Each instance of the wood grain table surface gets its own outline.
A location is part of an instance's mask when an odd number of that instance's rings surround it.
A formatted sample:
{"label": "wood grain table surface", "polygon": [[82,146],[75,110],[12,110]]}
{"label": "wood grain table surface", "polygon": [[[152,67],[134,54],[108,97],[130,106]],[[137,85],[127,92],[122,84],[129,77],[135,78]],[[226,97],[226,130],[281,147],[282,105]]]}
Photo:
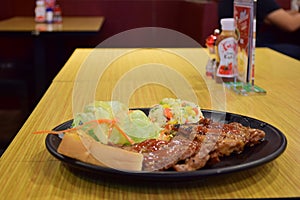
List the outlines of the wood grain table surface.
{"label": "wood grain table surface", "polygon": [[[245,198],[271,198],[300,197],[300,130],[299,126],[300,112],[300,62],[267,48],[256,48],[256,84],[268,92],[264,95],[257,95],[243,96],[239,95],[208,78],[204,74],[208,56],[203,49],[149,49],[76,49],[68,61],[56,77],[13,141],[0,159],[0,199],[151,199],[222,199]],[[276,127],[285,134],[288,144],[284,153],[274,160],[264,165],[238,172],[216,176],[208,177],[193,182],[181,183],[167,183],[163,185],[153,182],[149,184],[134,184],[96,178],[81,176],[73,172],[50,154],[45,147],[46,134],[32,134],[38,130],[49,130],[64,122],[73,118],[73,113],[86,99],[93,98],[97,100],[110,100],[116,98],[128,101],[129,107],[149,107],[165,97],[185,97],[189,98],[194,95],[198,104],[204,109],[216,109],[244,115],[264,121]]]}

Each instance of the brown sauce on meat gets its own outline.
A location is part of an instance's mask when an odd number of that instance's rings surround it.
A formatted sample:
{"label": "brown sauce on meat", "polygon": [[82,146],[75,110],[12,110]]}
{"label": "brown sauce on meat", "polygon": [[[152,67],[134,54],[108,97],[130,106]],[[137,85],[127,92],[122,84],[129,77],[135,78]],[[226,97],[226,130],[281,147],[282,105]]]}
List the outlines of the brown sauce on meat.
{"label": "brown sauce on meat", "polygon": [[140,143],[133,145],[132,150],[137,152],[142,153],[150,152],[158,150],[161,146],[165,145],[169,142],[163,140],[149,139],[147,140],[146,140]]}
{"label": "brown sauce on meat", "polygon": [[233,153],[241,153],[244,149],[245,146],[252,146],[260,142],[265,136],[264,131],[243,126],[242,124],[235,122],[225,124],[208,119],[202,119],[196,124],[181,125],[178,129],[174,137],[169,141],[149,139],[137,144],[130,146],[128,150],[141,153],[144,155],[143,170],[148,171],[152,171],[172,169],[178,171],[193,171],[201,168],[208,164],[220,162],[220,158],[224,156],[228,156]]}

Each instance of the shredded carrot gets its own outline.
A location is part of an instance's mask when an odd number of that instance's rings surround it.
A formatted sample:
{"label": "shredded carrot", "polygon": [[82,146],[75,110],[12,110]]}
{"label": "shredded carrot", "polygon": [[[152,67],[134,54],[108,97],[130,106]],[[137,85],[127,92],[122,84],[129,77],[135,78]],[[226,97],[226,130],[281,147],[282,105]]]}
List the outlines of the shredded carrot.
{"label": "shredded carrot", "polygon": [[197,116],[199,113],[198,109],[197,108],[193,108],[193,109],[195,112]]}
{"label": "shredded carrot", "polygon": [[109,139],[111,135],[114,127],[114,124],[110,124],[109,126],[108,133],[108,137]]}
{"label": "shredded carrot", "polygon": [[59,134],[67,132],[69,132],[77,130],[86,125],[97,122],[98,123],[100,124],[105,123],[112,124],[110,123],[115,123],[115,120],[103,119],[99,119],[97,120],[93,120],[85,123],[77,127],[67,129],[58,131],[50,130],[45,130],[35,131],[34,134],[43,134],[48,133],[55,134]]}
{"label": "shredded carrot", "polygon": [[114,126],[127,140],[132,144],[136,143],[122,130],[119,126],[115,125]]}
{"label": "shredded carrot", "polygon": [[45,130],[35,131],[34,134],[46,134],[44,133],[53,134],[57,134],[66,133],[78,130],[79,129],[84,126],[97,122],[98,124],[102,124],[105,123],[110,125],[109,128],[110,129],[108,135],[108,137],[110,137],[112,130],[112,128],[116,128],[131,144],[134,144],[134,142],[120,127],[116,125],[116,121],[114,118],[113,120],[107,119],[99,119],[97,120],[93,120],[85,123],[77,127],[67,129],[58,131],[50,130]]}
{"label": "shredded carrot", "polygon": [[170,108],[165,108],[164,111],[164,115],[169,119],[171,119],[173,115]]}
{"label": "shredded carrot", "polygon": [[159,138],[162,139],[164,138],[166,130],[164,129],[160,131]]}
{"label": "shredded carrot", "polygon": [[74,128],[72,128],[58,131],[50,130],[41,130],[33,132],[33,134],[48,134],[46,133],[53,134],[59,134],[63,133],[70,132],[74,131],[78,129],[78,127]]}

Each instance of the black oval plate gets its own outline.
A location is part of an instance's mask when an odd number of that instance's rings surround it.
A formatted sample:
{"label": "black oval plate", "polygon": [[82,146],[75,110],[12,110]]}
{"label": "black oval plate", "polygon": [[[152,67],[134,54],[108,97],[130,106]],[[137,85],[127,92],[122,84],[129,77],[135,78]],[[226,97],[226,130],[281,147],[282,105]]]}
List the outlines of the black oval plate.
{"label": "black oval plate", "polygon": [[[111,168],[98,166],[76,160],[65,156],[57,152],[57,149],[62,139],[58,135],[52,134],[48,134],[45,141],[47,150],[55,157],[72,169],[73,171],[99,177],[105,179],[110,179],[118,181],[123,180],[149,182],[156,181],[154,182],[169,181],[187,181],[198,180],[203,177],[235,172],[259,166],[264,164],[273,160],[283,153],[287,145],[287,141],[286,138],[282,132],[270,124],[264,122],[250,117],[229,113],[207,110],[202,110],[203,114],[206,118],[221,119],[225,119],[225,123],[233,122],[239,122],[245,125],[249,125],[253,128],[257,128],[263,130],[266,134],[265,139],[260,144],[247,148],[240,154],[236,154],[222,158],[222,161],[212,166],[203,168],[196,171],[187,172],[165,171],[154,172],[136,171],[121,171]],[[54,128],[54,130],[64,130],[70,128],[72,123],[72,119]],[[148,114],[149,109],[141,109],[147,114]]]}

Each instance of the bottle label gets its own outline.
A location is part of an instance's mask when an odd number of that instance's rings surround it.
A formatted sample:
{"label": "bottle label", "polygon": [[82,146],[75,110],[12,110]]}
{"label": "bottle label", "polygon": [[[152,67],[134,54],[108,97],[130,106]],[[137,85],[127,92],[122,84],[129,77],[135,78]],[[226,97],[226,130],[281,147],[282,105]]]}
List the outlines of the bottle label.
{"label": "bottle label", "polygon": [[218,66],[216,75],[220,77],[233,77],[237,75],[237,58],[236,60],[237,52],[237,41],[236,39],[232,37],[230,37],[223,39],[218,45],[218,51],[220,60]]}

